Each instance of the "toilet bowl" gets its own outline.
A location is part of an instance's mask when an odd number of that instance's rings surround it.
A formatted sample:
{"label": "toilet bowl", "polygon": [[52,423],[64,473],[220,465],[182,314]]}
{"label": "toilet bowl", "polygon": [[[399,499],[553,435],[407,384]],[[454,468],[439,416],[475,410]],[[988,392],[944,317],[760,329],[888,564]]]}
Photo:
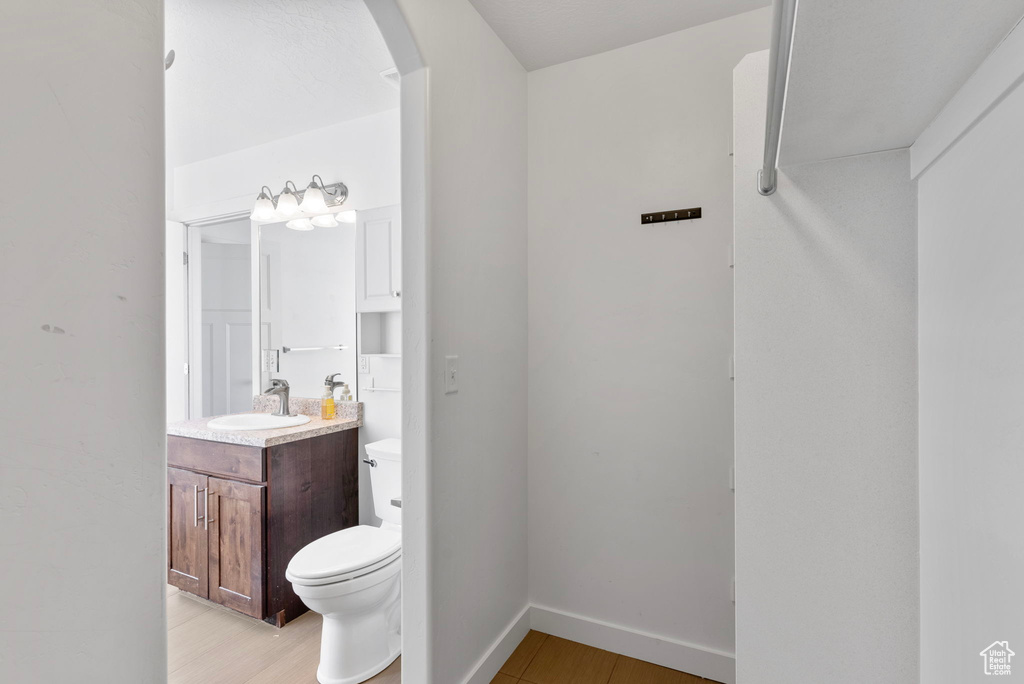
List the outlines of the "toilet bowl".
{"label": "toilet bowl", "polygon": [[309,608],[323,616],[320,663],[316,674],[319,684],[359,684],[386,669],[401,653],[401,544],[400,509],[391,505],[391,500],[401,496],[400,482],[401,442],[395,438],[366,445],[375,512],[384,521],[380,527],[361,525],[338,531],[314,541],[301,549],[290,561],[285,574],[295,592]]}

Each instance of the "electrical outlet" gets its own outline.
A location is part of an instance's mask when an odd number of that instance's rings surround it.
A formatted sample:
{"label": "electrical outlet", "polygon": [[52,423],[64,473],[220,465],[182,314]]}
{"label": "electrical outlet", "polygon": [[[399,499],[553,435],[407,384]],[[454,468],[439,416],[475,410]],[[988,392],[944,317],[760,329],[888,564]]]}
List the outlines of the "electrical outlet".
{"label": "electrical outlet", "polygon": [[279,349],[263,349],[263,365],[262,370],[265,372],[279,372]]}
{"label": "electrical outlet", "polygon": [[360,355],[358,358],[358,366],[360,374],[368,374],[370,371],[370,361],[368,356],[364,355]]}
{"label": "electrical outlet", "polygon": [[445,394],[452,394],[458,392],[458,356],[445,356]]}

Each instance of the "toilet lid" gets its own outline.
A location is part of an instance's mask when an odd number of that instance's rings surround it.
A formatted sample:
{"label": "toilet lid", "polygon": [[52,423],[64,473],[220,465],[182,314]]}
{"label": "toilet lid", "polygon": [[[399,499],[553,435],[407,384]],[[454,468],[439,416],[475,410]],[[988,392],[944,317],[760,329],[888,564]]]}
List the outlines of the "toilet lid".
{"label": "toilet lid", "polygon": [[285,574],[299,580],[319,580],[353,575],[358,571],[375,565],[397,554],[401,548],[401,535],[399,531],[382,529],[377,527],[361,525],[339,531],[316,540],[301,549],[290,561]]}

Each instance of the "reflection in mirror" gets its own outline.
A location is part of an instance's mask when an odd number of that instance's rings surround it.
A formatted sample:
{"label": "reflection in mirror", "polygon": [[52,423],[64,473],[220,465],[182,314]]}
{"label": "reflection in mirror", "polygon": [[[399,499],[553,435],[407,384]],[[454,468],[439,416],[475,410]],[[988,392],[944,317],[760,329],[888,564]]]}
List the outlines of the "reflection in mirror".
{"label": "reflection in mirror", "polygon": [[282,223],[262,225],[259,230],[260,314],[260,345],[263,358],[260,387],[265,390],[275,377],[289,381],[292,397],[320,398],[325,377],[337,373],[354,388],[356,367],[356,326],[353,271],[355,240],[352,226],[344,224],[331,228],[316,228],[310,231],[291,230]]}
{"label": "reflection in mirror", "polygon": [[204,417],[249,411],[252,407],[252,315],[250,235],[250,221],[244,218],[189,227],[193,244],[190,251],[196,260],[197,276],[191,290],[196,328],[192,341],[192,358],[197,361],[192,380],[198,384],[196,408]]}

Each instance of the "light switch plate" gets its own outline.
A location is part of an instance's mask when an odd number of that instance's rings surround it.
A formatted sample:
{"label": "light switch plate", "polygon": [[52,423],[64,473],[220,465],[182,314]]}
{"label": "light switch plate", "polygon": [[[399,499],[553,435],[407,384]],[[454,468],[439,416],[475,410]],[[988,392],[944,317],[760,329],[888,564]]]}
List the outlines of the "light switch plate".
{"label": "light switch plate", "polygon": [[445,394],[452,394],[458,392],[458,356],[445,356]]}
{"label": "light switch plate", "polygon": [[368,374],[370,371],[370,364],[369,357],[365,355],[359,355],[358,360],[359,374]]}

